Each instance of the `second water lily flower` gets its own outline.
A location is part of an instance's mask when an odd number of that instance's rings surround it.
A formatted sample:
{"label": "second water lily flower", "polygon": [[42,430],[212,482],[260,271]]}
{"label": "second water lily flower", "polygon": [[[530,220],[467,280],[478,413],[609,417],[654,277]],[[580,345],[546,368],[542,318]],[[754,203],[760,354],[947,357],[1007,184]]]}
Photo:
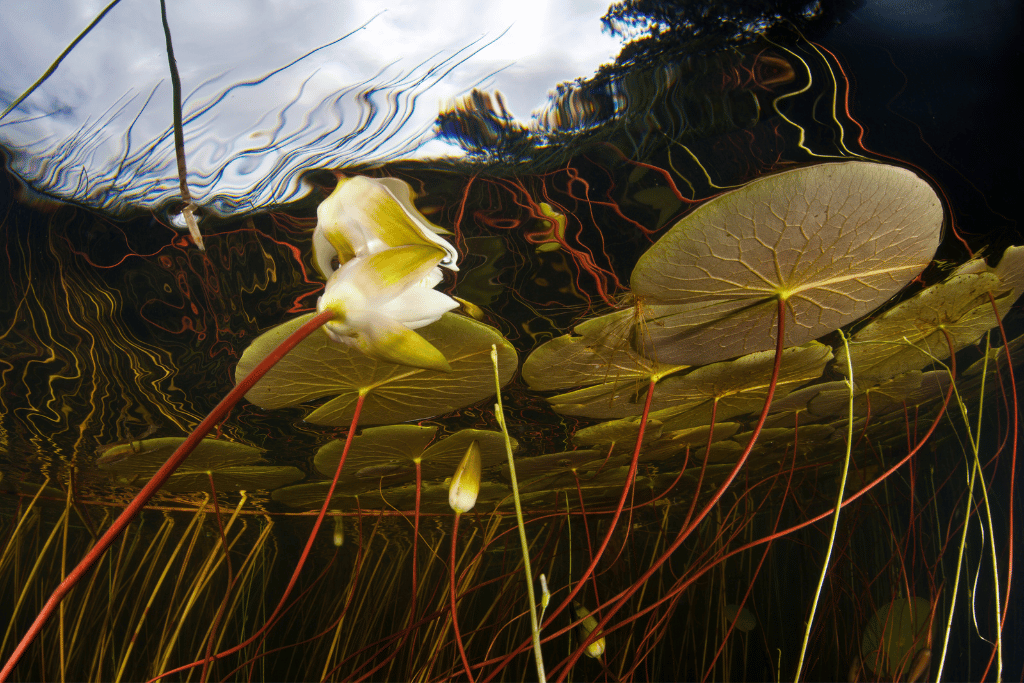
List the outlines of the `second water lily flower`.
{"label": "second water lily flower", "polygon": [[318,311],[333,310],[337,317],[324,326],[332,340],[356,347],[368,356],[384,361],[432,370],[450,371],[450,366],[442,353],[413,330],[435,322],[446,312],[458,307],[458,303],[433,287],[440,283],[442,276],[437,265],[440,259],[436,249],[421,245],[410,245],[386,249],[366,257],[352,257],[332,274],[318,303]]}

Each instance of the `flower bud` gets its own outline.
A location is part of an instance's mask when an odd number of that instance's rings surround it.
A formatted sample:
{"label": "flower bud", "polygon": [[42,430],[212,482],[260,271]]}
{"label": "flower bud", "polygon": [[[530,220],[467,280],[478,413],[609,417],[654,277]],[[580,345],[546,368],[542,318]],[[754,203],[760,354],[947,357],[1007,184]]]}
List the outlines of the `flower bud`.
{"label": "flower bud", "polygon": [[[591,615],[589,611],[578,602],[574,602],[574,607],[577,617],[585,620],[579,625],[580,629],[581,642],[587,639],[597,626],[597,621],[595,617]],[[584,651],[586,655],[592,658],[598,658],[602,656],[605,650],[605,638],[602,636],[589,643]]]}
{"label": "flower bud", "polygon": [[344,533],[343,518],[340,514],[334,517],[334,524],[332,540],[335,547],[341,547],[344,542]]}
{"label": "flower bud", "polygon": [[480,488],[482,461],[480,449],[478,443],[474,440],[467,450],[450,482],[449,491],[449,504],[456,513],[466,513],[474,507]]}

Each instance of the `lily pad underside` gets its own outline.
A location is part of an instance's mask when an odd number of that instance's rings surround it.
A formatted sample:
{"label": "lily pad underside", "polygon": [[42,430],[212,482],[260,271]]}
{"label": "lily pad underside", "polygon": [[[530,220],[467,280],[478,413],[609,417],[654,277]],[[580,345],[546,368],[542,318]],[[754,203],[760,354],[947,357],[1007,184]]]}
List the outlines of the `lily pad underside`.
{"label": "lily pad underside", "polygon": [[[559,390],[585,385],[619,383],[625,385],[634,384],[638,381],[649,382],[651,378],[665,376],[685,367],[659,364],[635,352],[626,341],[604,335],[598,337],[592,333],[586,336],[563,335],[544,343],[532,352],[523,365],[523,377],[532,390],[541,391]],[[584,332],[588,328],[582,325],[576,332]],[[587,322],[598,322],[604,320],[604,316]]]}
{"label": "lily pad underside", "polygon": [[[733,416],[759,409],[763,403],[770,383],[775,356],[773,350],[754,353],[733,360],[700,367],[686,374],[673,374],[655,385],[650,417],[666,423],[666,419],[695,410],[699,412],[698,422],[675,422],[662,428],[672,430],[708,424],[711,402],[718,401],[716,420],[725,420]],[[633,382],[624,387],[620,381],[601,384],[548,398],[555,411],[565,414],[599,418],[617,418],[642,415],[649,385]],[[803,346],[784,349],[775,394],[780,398],[799,385],[819,378],[832,356],[831,348],[814,341]]]}
{"label": "lily pad underside", "polygon": [[[483,470],[508,462],[502,432],[473,429],[462,430],[431,444],[438,428],[431,426],[403,425],[390,425],[366,429],[353,439],[342,474],[346,481],[357,479],[374,482],[383,477],[389,484],[415,482],[416,477],[415,462],[420,461],[421,480],[451,477],[455,472],[459,463],[472,442],[476,441],[481,453]],[[314,459],[315,468],[324,476],[333,477],[344,448],[345,440],[334,440],[321,447]],[[519,444],[512,438],[513,453]]]}
{"label": "lily pad underside", "polygon": [[[95,462],[98,467],[124,476],[150,477],[157,472],[180,445],[185,441],[185,437],[162,437],[115,445],[105,449]],[[244,466],[264,462],[261,457],[263,450],[252,446],[216,439],[209,438],[201,440],[176,473],[192,470],[203,472],[220,469]]]}
{"label": "lily pad underside", "polygon": [[[929,287],[884,313],[853,335],[850,342],[850,353],[855,381],[863,379],[879,381],[950,358],[950,349],[955,352],[973,343],[998,324],[995,313],[988,297],[991,293],[1001,309],[1014,292],[1006,293],[1003,285],[993,272],[957,274],[945,281]],[[847,374],[847,355],[844,348],[837,352],[836,367],[841,373]]]}
{"label": "lily pad underside", "polygon": [[[314,424],[330,426],[348,426],[360,393],[366,393],[359,424],[365,425],[397,423],[444,414],[475,403],[494,394],[494,378],[490,355],[492,343],[497,346],[501,385],[509,382],[518,365],[518,355],[497,329],[463,316],[447,313],[436,322],[418,330],[421,336],[442,352],[452,368],[451,373],[399,365],[374,359],[347,345],[331,341],[322,329],[315,331],[279,362],[246,395],[246,399],[264,409],[291,407],[328,396],[336,397],[312,411],[305,419]],[[307,314],[278,326],[258,337],[245,351],[236,369],[236,381],[242,378],[288,336],[314,315]]]}
{"label": "lily pad underside", "polygon": [[706,202],[671,228],[637,263],[630,281],[644,327],[635,337],[643,355],[665,364],[701,365],[775,347],[777,332],[777,301],[784,300],[787,313],[785,346],[799,345],[832,332],[872,311],[901,289],[928,265],[940,241],[943,212],[939,198],[927,182],[903,168],[856,161],[803,167],[762,178]]}

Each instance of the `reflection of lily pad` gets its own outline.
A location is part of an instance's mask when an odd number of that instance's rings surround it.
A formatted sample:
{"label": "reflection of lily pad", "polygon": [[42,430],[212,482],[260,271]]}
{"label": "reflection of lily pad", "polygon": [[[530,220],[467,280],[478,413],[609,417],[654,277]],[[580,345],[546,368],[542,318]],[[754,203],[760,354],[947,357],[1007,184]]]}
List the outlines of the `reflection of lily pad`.
{"label": "reflection of lily pad", "polygon": [[864,162],[842,162],[800,168],[762,178],[704,203],[669,230],[638,262],[631,277],[632,290],[642,302],[646,326],[644,354],[663,363],[699,365],[775,347],[777,300],[784,298],[789,314],[785,345],[797,345],[819,337],[861,317],[883,303],[927,266],[939,242],[943,214],[940,201],[930,186],[912,172],[896,167]]}
{"label": "reflection of lily pad", "polygon": [[931,608],[928,601],[919,597],[909,599],[897,599],[879,609],[867,624],[863,633],[861,655],[863,661],[872,672],[883,672],[890,680],[902,680],[918,651],[928,647]]}
{"label": "reflection of lily pad", "polygon": [[[393,425],[366,429],[353,439],[342,476],[348,473],[357,478],[374,479],[385,477],[388,484],[415,481],[415,462],[420,460],[422,479],[451,477],[472,441],[477,441],[481,454],[483,470],[508,461],[502,432],[472,429],[461,430],[428,446],[436,433],[436,427],[409,425]],[[344,448],[344,440],[336,440],[324,445],[313,460],[317,470],[326,476],[333,476]],[[513,451],[519,446],[513,438]]]}
{"label": "reflection of lily pad", "polygon": [[[97,467],[123,475],[134,475],[148,478],[157,472],[180,445],[185,441],[185,437],[165,437],[120,444],[104,449],[96,461]],[[262,450],[251,446],[217,439],[202,439],[178,470],[178,474],[187,471],[199,471],[216,470],[260,463]]]}
{"label": "reflection of lily pad", "polygon": [[[315,424],[341,426],[349,425],[360,391],[366,394],[360,424],[381,424],[407,421],[446,413],[475,403],[494,394],[494,380],[490,354],[492,344],[497,344],[502,385],[510,380],[518,364],[516,352],[496,329],[472,319],[448,313],[434,323],[416,331],[443,353],[452,368],[450,373],[397,365],[370,358],[352,347],[331,341],[323,330],[317,330],[287,355],[246,394],[247,400],[265,409],[289,407],[327,396],[336,397],[313,411],[305,420]],[[311,318],[309,314],[284,323],[259,336],[244,353],[236,369],[236,380],[244,376],[290,334]]]}
{"label": "reflection of lily pad", "polygon": [[[947,333],[955,351],[975,342],[988,330],[998,324],[988,298],[989,293],[998,295],[1002,286],[995,273],[957,274],[943,282],[924,289],[913,297],[891,308],[853,335],[850,344],[850,354],[855,379],[881,380],[913,370],[918,370],[936,360],[946,360],[950,354]],[[840,348],[836,360],[836,367],[845,374],[847,370],[846,351]],[[1000,304],[1013,293],[995,297]]]}

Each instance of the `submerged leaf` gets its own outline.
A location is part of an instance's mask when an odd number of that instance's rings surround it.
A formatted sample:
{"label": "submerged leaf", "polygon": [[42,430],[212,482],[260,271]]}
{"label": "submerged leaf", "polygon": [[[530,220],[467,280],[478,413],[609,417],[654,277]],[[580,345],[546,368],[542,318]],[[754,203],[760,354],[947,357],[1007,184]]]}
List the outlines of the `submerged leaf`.
{"label": "submerged leaf", "polygon": [[[762,407],[771,379],[775,356],[774,350],[754,353],[733,360],[703,366],[688,373],[669,376],[655,385],[650,417],[663,422],[663,429],[670,431],[703,425],[710,419],[712,402],[718,401],[716,421],[758,410]],[[618,389],[618,383],[608,383],[556,396],[548,399],[556,411],[566,414],[593,417],[619,417],[642,414],[648,385],[632,385],[627,389]],[[784,350],[775,395],[780,398],[793,388],[820,377],[826,365],[832,358],[831,348],[816,342]]]}
{"label": "submerged leaf", "polygon": [[523,377],[532,389],[539,391],[556,390],[597,383],[610,383],[635,384],[637,380],[649,382],[651,378],[665,376],[684,367],[658,364],[637,353],[618,339],[613,340],[618,346],[607,345],[603,338],[592,335],[588,336],[564,335],[546,342],[532,352],[523,365]]}
{"label": "submerged leaf", "polygon": [[787,311],[786,346],[798,345],[831,332],[875,309],[916,276],[930,261],[941,236],[942,206],[931,186],[910,171],[896,167],[864,162],[842,162],[805,167],[762,178],[708,201],[671,228],[638,262],[631,277],[632,290],[640,300],[647,328],[642,338],[644,354],[663,363],[699,365],[775,347],[777,300],[785,300]]}
{"label": "submerged leaf", "polygon": [[[249,401],[264,409],[289,407],[327,396],[337,396],[305,417],[309,423],[332,426],[343,426],[349,424],[360,392],[366,396],[360,419],[361,424],[386,424],[430,417],[473,404],[494,394],[494,380],[490,357],[491,344],[497,345],[502,386],[510,380],[518,364],[516,352],[496,329],[472,319],[446,313],[439,321],[417,331],[430,343],[441,351],[451,366],[451,372],[442,372],[392,364],[367,357],[356,349],[332,342],[322,330],[315,331],[279,362],[245,395]],[[259,336],[244,353],[236,369],[236,381],[246,375],[284,339],[311,318],[312,313],[284,323]]]}
{"label": "submerged leaf", "polygon": [[920,596],[908,599],[897,599],[879,609],[865,627],[861,647],[862,660],[873,673],[882,673],[892,680],[902,680],[904,672],[908,672],[916,653],[928,646],[931,623],[931,604]]}

